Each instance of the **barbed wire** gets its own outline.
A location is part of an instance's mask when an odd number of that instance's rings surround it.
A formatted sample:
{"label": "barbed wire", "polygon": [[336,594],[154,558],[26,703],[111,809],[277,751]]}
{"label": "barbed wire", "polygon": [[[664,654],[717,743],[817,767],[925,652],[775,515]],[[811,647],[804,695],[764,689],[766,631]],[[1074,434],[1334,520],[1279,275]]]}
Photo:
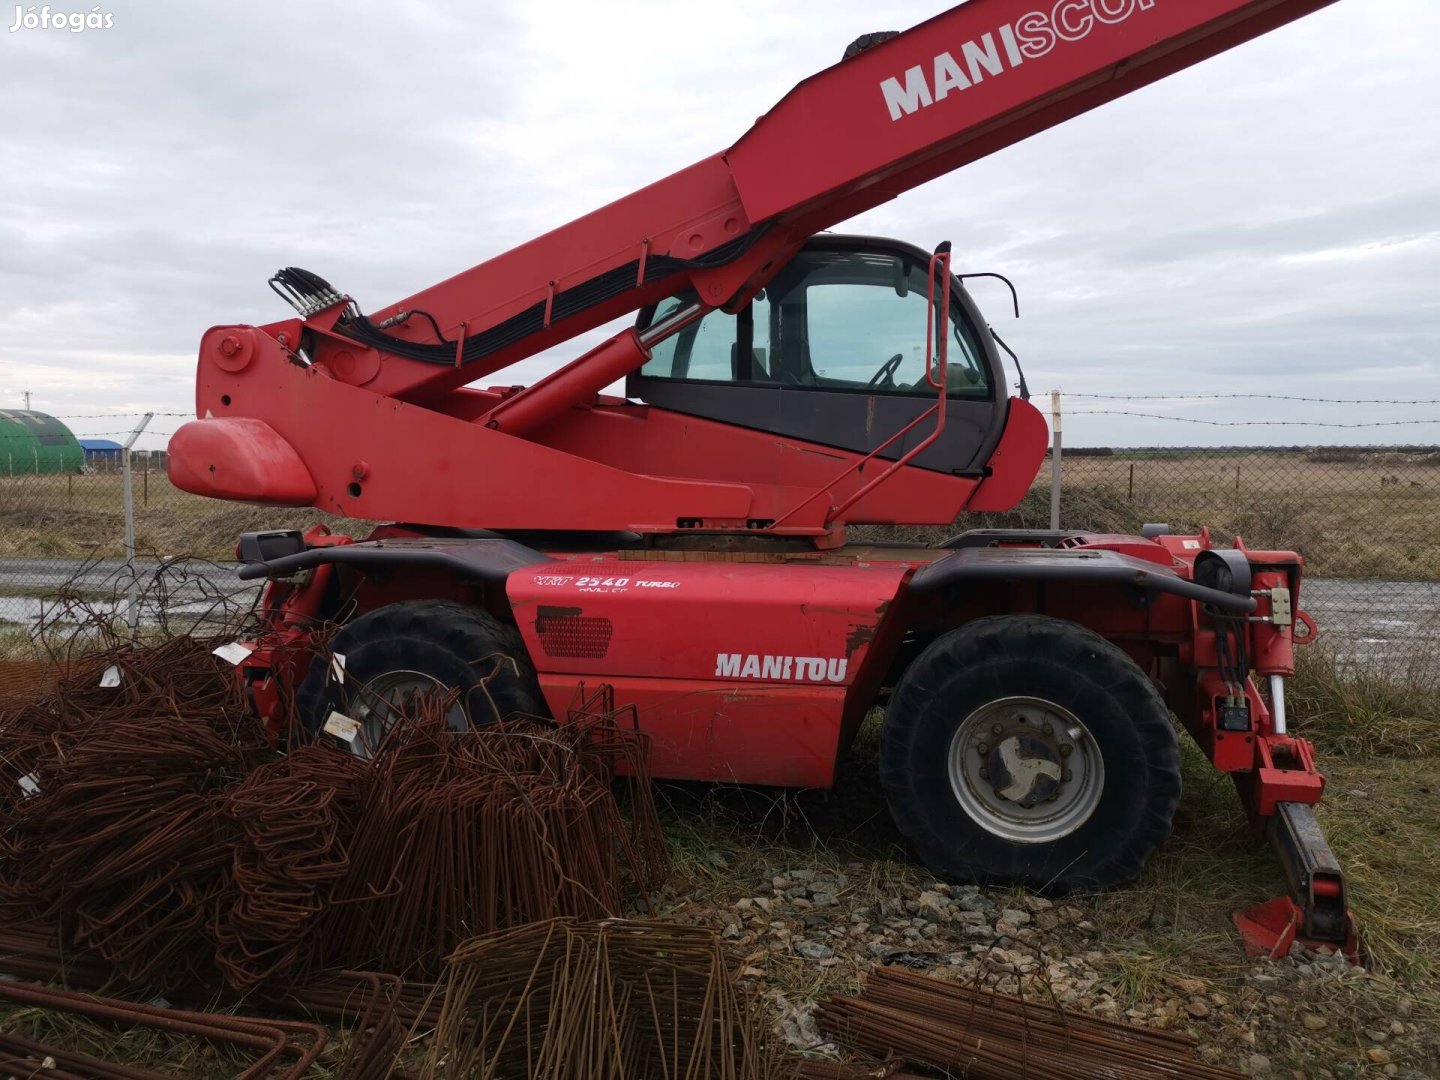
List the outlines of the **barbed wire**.
{"label": "barbed wire", "polygon": [[[1340,398],[1264,393],[1237,392],[1197,394],[1184,392],[1144,394],[1109,394],[1082,392],[1061,391],[1062,397],[1078,399],[1123,401],[1172,400],[1182,401],[1219,400],[1271,400],[1331,404],[1440,405],[1440,399],[1363,398]],[[146,415],[143,411],[81,414],[43,414],[57,420],[106,419]],[[155,417],[175,417],[194,418],[193,412],[165,412],[155,411],[150,414]],[[22,412],[26,410],[0,408],[0,412]]]}
{"label": "barbed wire", "polygon": [[1274,420],[1236,421],[1210,420],[1170,415],[1122,410],[1081,410],[1068,412],[1067,417],[1102,415],[1134,417],[1197,425],[1221,427],[1271,427],[1275,426],[1316,427],[1351,429],[1427,425],[1440,424],[1440,418],[1368,422],[1342,422]]}
{"label": "barbed wire", "polygon": [[[99,419],[114,420],[129,417],[143,417],[147,411],[133,411],[86,414],[58,414],[44,413],[40,414],[51,419],[64,420]],[[193,413],[187,412],[149,412],[152,417],[193,417]],[[0,413],[7,412],[26,412],[27,410],[19,409],[0,408]]]}
{"label": "barbed wire", "polygon": [[1262,393],[1238,393],[1188,394],[1183,393],[1130,395],[1087,393],[1060,391],[1062,397],[1095,400],[1128,401],[1169,400],[1185,401],[1246,399],[1251,400],[1271,400],[1331,404],[1440,405],[1440,399],[1368,399],[1334,398]]}

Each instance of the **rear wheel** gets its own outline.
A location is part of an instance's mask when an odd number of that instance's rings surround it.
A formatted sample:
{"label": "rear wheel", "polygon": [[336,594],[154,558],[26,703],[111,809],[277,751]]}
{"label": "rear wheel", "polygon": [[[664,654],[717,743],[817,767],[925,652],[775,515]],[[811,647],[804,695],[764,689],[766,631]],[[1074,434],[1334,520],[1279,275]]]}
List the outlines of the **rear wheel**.
{"label": "rear wheel", "polygon": [[[517,714],[545,715],[545,704],[519,633],[481,609],[450,601],[401,602],[379,608],[350,622],[332,637],[329,652],[317,655],[297,694],[297,706],[304,729],[312,736],[332,738],[358,756],[370,757],[406,704],[426,691],[458,690],[448,718],[451,728],[463,730]],[[353,740],[323,734],[333,712],[355,723]]]}
{"label": "rear wheel", "polygon": [[910,665],[888,708],[881,744],[881,777],[894,819],[927,865],[946,878],[1013,884],[1054,893],[1107,888],[1136,878],[1151,852],[1167,835],[1180,792],[1178,743],[1168,712],[1154,685],[1122,650],[1086,628],[1047,617],[1025,615],[980,619],[939,637]]}

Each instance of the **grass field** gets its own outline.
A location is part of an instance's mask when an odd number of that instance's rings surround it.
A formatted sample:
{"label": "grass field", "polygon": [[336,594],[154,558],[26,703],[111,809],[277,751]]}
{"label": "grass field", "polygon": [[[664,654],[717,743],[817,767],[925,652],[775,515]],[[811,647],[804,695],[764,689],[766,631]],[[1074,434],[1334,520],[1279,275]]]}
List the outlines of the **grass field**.
{"label": "grass field", "polygon": [[1164,521],[1185,532],[1207,525],[1224,541],[1239,533],[1251,548],[1271,547],[1302,552],[1313,573],[1327,576],[1411,580],[1440,578],[1440,550],[1431,540],[1440,522],[1440,452],[1324,451],[1148,454],[1062,457],[1065,490],[1092,494],[1091,506],[1075,508],[1082,520],[1087,510],[1097,521],[1061,519],[1066,524],[1133,527],[1134,521]]}
{"label": "grass field", "polygon": [[[1418,580],[1440,578],[1440,547],[1430,539],[1440,528],[1440,451],[1252,451],[1120,451],[1108,456],[1065,455],[1063,464],[1062,524],[1066,527],[1132,532],[1145,522],[1164,521],[1183,531],[1207,525],[1225,543],[1238,533],[1252,546],[1300,550],[1314,573],[1325,576]],[[123,554],[122,479],[114,473],[64,477],[0,477],[0,557],[76,558]],[[174,488],[161,473],[135,477],[137,547],[146,553],[230,558],[237,534],[248,529],[302,527],[321,521],[353,536],[368,531],[368,523],[334,517],[306,508],[268,508],[203,499]],[[996,525],[1046,527],[1049,519],[1048,465],[1024,503],[1009,513],[962,519],[957,526]],[[905,535],[942,537],[955,529],[904,530]]]}
{"label": "grass field", "polygon": [[[58,559],[120,557],[124,555],[123,478],[116,473],[69,476],[0,477],[0,556]],[[245,530],[308,527],[319,522],[352,534],[368,532],[369,523],[339,518],[309,508],[267,507],[202,498],[177,489],[162,474],[134,476],[136,544],[141,553],[223,560],[232,558],[237,538]]]}
{"label": "grass field", "polygon": [[[1315,575],[1343,578],[1421,580],[1440,578],[1440,549],[1429,539],[1440,525],[1440,451],[1249,451],[1119,451],[1101,456],[1074,454],[1062,456],[1061,526],[1103,532],[1136,533],[1147,522],[1167,523],[1177,532],[1197,532],[1206,525],[1222,546],[1240,535],[1248,547],[1299,551]],[[1049,463],[1026,497],[1013,511],[963,518],[956,527],[1048,528],[1050,517]],[[866,533],[875,538],[938,540],[955,532],[954,528],[869,527]]]}

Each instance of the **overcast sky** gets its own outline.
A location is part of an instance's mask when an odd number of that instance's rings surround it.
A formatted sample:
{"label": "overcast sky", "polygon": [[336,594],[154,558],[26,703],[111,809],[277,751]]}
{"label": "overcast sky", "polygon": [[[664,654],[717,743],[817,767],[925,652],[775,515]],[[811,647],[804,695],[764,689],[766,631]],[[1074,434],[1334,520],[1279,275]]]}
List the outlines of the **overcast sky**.
{"label": "overcast sky", "polygon": [[[0,5],[0,408],[17,406],[28,389],[35,408],[61,416],[189,410],[196,344],[208,325],[287,317],[265,279],[283,264],[312,268],[373,310],[729,145],[799,79],[832,63],[859,33],[908,27],[946,8],[943,0],[680,3],[446,3],[421,0],[201,3],[185,0],[103,0],[109,30],[8,32],[17,11]],[[1440,442],[1440,406],[1346,406],[1258,401],[1102,403],[1073,395],[1250,392],[1345,398],[1440,398],[1440,64],[1440,4],[1430,0],[1343,0],[1319,14],[919,189],[844,226],[930,245],[954,240],[957,268],[1005,272],[1019,285],[1023,319],[1014,323],[999,287],[976,284],[978,300],[1023,360],[1032,391],[1066,390],[1069,445]],[[1212,420],[1426,421],[1422,426],[1221,428],[1086,413],[1109,408]],[[522,382],[598,340],[594,333],[518,373]],[[73,421],[80,434],[119,430],[129,419]],[[158,417],[155,432],[172,432],[181,419]]]}

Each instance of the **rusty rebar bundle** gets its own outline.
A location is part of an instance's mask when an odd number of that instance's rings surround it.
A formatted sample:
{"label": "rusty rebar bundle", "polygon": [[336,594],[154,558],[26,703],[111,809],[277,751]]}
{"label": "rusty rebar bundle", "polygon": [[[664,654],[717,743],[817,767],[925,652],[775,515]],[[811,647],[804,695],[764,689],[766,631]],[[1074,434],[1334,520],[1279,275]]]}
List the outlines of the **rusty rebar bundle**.
{"label": "rusty rebar bundle", "polygon": [[14,710],[42,699],[53,691],[59,670],[49,662],[30,660],[0,661],[0,711]]}
{"label": "rusty rebar bundle", "polygon": [[[189,987],[282,988],[333,967],[435,975],[452,949],[474,935],[545,918],[618,916],[632,895],[653,890],[668,872],[668,853],[653,805],[643,735],[617,725],[612,701],[603,693],[580,704],[568,725],[520,718],[476,731],[451,731],[446,720],[449,698],[425,695],[407,703],[372,760],[364,761],[326,743],[307,745],[282,756],[248,714],[234,672],[210,653],[214,643],[181,638],[142,648],[127,642],[73,659],[51,694],[0,716],[0,913],[11,923],[33,918],[59,926],[64,947],[91,950],[128,986],[171,993]],[[617,775],[630,785],[627,814],[615,796]]]}
{"label": "rusty rebar bundle", "polygon": [[286,1002],[311,1014],[350,1023],[354,1031],[338,1073],[345,1080],[388,1080],[395,1075],[395,1064],[405,1044],[409,1025],[439,1014],[429,1007],[430,995],[422,995],[418,1009],[413,991],[407,999],[407,985],[396,976],[373,972],[342,971],[291,990]]}
{"label": "rusty rebar bundle", "polygon": [[566,1080],[607,1076],[615,1080],[766,1080],[791,1076],[794,1066],[783,1054],[755,998],[738,984],[716,935],[709,929],[648,922],[550,920],[466,942],[450,957],[440,1018],[421,1075],[428,1080],[448,1078]]}
{"label": "rusty rebar bundle", "polygon": [[825,1028],[858,1049],[881,1058],[897,1058],[911,1064],[983,1080],[1007,1080],[1021,1074],[1029,1080],[1071,1080],[1078,1075],[1103,1075],[1114,1080],[1155,1080],[1162,1077],[1201,1080],[1241,1080],[1242,1074],[1203,1063],[1194,1058],[1195,1041],[1181,1034],[1140,1028],[1065,1012],[1056,1005],[1031,1002],[898,969],[877,968],[860,996],[834,996],[820,1010]]}
{"label": "rusty rebar bundle", "polygon": [[[514,720],[470,732],[454,732],[446,723],[447,697],[434,697],[414,702],[377,751],[365,804],[350,847],[350,871],[333,895],[323,926],[326,956],[346,966],[422,975],[437,973],[450,951],[477,934],[558,916],[590,918],[619,914],[633,891],[650,892],[669,870],[644,768],[645,747],[640,735],[598,718],[559,726],[540,721]],[[623,816],[610,786],[619,762],[624,762],[633,779],[630,818]]]}
{"label": "rusty rebar bundle", "polygon": [[42,982],[59,981],[72,988],[99,989],[115,979],[114,968],[94,951],[69,947],[53,923],[30,922],[0,925],[0,970],[9,975]]}
{"label": "rusty rebar bundle", "polygon": [[49,698],[0,720],[0,755],[6,764],[5,827],[0,843],[0,900],[16,914],[58,921],[73,945],[94,948],[131,984],[163,988],[208,977],[215,967],[210,931],[227,881],[234,831],[223,812],[223,792],[274,755],[258,725],[245,717],[238,686],[204,642],[177,638],[145,649],[127,645],[76,660]]}
{"label": "rusty rebar bundle", "polygon": [[[247,1010],[296,1014],[346,1025],[352,1030],[336,1074],[343,1080],[382,1080],[399,1074],[394,1067],[412,1027],[430,1031],[440,1019],[440,999],[436,985],[408,982],[384,973],[339,971],[309,978],[267,998],[236,998],[233,1003]],[[40,983],[63,982],[68,989],[98,990],[114,982],[114,969],[92,953],[63,948],[54,927],[33,923],[15,926],[0,926],[0,971]],[[72,1064],[83,1076],[97,1077],[122,1075],[112,1063],[69,1053],[49,1043],[13,1031],[0,1034],[0,1070],[30,1068],[40,1076],[63,1075]],[[46,1056],[55,1059],[61,1072],[38,1071]],[[136,1074],[148,1078],[154,1075],[137,1069]]]}
{"label": "rusty rebar bundle", "polygon": [[389,999],[396,1017],[405,1028],[433,1029],[439,1020],[441,1009],[439,984],[406,980],[385,973],[341,971],[322,974],[290,986],[274,999],[286,1008],[298,1008],[313,1016],[351,1024],[360,1023],[371,1011],[374,995],[377,989]]}
{"label": "rusty rebar bundle", "polygon": [[350,867],[348,851],[369,787],[370,771],[364,762],[332,747],[318,744],[299,748],[277,762],[262,765],[224,795],[224,812],[236,826],[228,885],[219,902],[214,930],[218,945],[216,956],[227,984],[241,991],[264,982],[301,980],[322,961],[322,940],[313,932],[326,909],[331,890],[344,878]]}
{"label": "rusty rebar bundle", "polygon": [[[188,1011],[131,1002],[35,984],[0,981],[0,1002],[83,1017],[91,1021],[125,1027],[138,1026],[227,1045],[258,1056],[238,1075],[237,1080],[299,1080],[316,1060],[327,1040],[326,1030],[313,1024]],[[14,1058],[13,1070],[33,1061],[34,1075],[77,1078],[81,1080],[164,1080],[174,1074],[153,1072],[107,1061],[19,1036],[0,1042],[0,1060]],[[47,1056],[56,1062],[56,1068],[41,1067]]]}

